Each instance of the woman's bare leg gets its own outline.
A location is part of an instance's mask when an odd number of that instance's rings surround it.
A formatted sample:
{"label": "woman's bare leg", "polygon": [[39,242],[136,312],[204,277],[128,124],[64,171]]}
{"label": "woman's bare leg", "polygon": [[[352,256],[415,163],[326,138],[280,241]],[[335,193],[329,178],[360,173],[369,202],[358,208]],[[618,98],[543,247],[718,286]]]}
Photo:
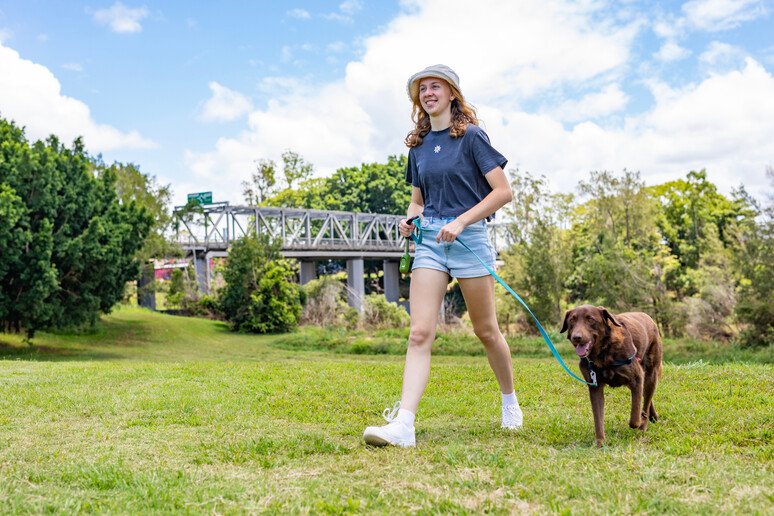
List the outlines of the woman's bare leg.
{"label": "woman's bare leg", "polygon": [[494,278],[489,275],[475,278],[458,278],[475,334],[481,341],[484,346],[490,366],[494,373],[503,394],[514,393],[512,363],[510,350],[497,322],[494,291]]}
{"label": "woman's bare leg", "polygon": [[411,327],[405,364],[401,400],[401,408],[416,414],[420,400],[427,385],[429,377],[432,345],[435,338],[438,315],[442,301],[447,289],[449,277],[445,272],[431,269],[421,268],[412,271],[410,294]]}

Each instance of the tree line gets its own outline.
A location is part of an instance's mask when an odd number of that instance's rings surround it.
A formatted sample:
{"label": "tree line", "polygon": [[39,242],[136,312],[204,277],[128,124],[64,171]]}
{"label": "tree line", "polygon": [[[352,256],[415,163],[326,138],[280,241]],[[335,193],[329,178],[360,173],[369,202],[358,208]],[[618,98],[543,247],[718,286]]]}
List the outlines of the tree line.
{"label": "tree line", "polygon": [[[553,192],[546,178],[511,169],[510,178],[515,200],[503,209],[497,222],[507,223],[511,245],[502,255],[501,276],[519,291],[541,321],[557,322],[567,307],[583,303],[602,305],[616,311],[646,311],[652,315],[666,335],[718,339],[737,339],[745,345],[771,345],[774,341],[774,208],[774,199],[762,204],[740,186],[725,196],[707,179],[706,170],[688,172],[685,177],[647,187],[638,172],[623,170],[620,174],[596,170],[578,184],[574,194]],[[259,205],[402,214],[410,200],[411,187],[404,182],[406,156],[390,157],[385,165],[376,163],[341,169],[328,178],[310,178],[312,166],[289,150],[283,156],[284,189],[279,186],[279,167],[272,162],[259,161],[251,182],[244,182],[245,200]],[[522,311],[503,289],[499,305],[502,318]],[[774,173],[770,168],[767,173],[774,187]],[[260,199],[248,195],[255,191],[262,191]],[[524,316],[523,325],[532,323]],[[298,172],[299,162],[305,172]]]}
{"label": "tree line", "polygon": [[[702,170],[659,185],[647,186],[637,172],[594,171],[569,194],[553,192],[546,178],[511,169],[514,200],[501,211],[496,222],[507,223],[511,245],[501,255],[500,275],[519,292],[540,320],[548,324],[559,321],[565,308],[582,303],[600,304],[616,311],[642,310],[651,314],[666,335],[737,340],[746,345],[772,345],[774,336],[774,199],[756,200],[741,187],[723,196]],[[37,330],[90,324],[122,299],[126,282],[137,279],[140,265],[150,258],[181,254],[165,234],[176,222],[169,213],[170,189],[130,164],[107,164],[87,154],[79,138],[68,149],[53,136],[44,141],[28,142],[22,129],[0,117],[0,331],[25,331],[30,339]],[[328,177],[313,177],[313,166],[294,151],[284,151],[281,166],[269,160],[258,160],[252,177],[242,185],[245,202],[256,205],[397,214],[404,213],[412,194],[405,180],[406,156],[390,156],[386,162],[343,168]],[[241,331],[286,331],[295,325],[306,293],[286,285],[294,277],[293,262],[282,262],[274,242],[254,241],[237,244],[223,272],[227,284],[215,298],[203,300]],[[502,318],[523,312],[503,291],[498,306]],[[774,170],[766,170],[774,188]],[[277,299],[287,305],[280,311]]]}
{"label": "tree line", "polygon": [[166,206],[170,196],[169,186],[159,186],[153,178],[142,174],[136,166],[117,163],[107,166],[100,158],[87,155],[80,137],[68,148],[53,135],[44,141],[28,142],[23,130],[12,122],[0,118],[0,331],[24,332],[30,340],[37,330],[74,327],[95,323],[101,314],[110,312],[124,297],[126,283],[137,279],[140,264],[150,257],[169,252],[171,248],[164,236],[164,227],[171,219]]}
{"label": "tree line", "polygon": [[[516,171],[511,174],[515,200],[507,209],[512,218],[513,245],[504,255],[504,273],[526,294],[534,312],[547,320],[558,320],[565,307],[583,302],[603,305],[617,311],[645,311],[652,315],[666,335],[721,339],[737,339],[748,346],[774,343],[774,283],[770,272],[774,263],[773,204],[762,206],[741,186],[726,197],[707,179],[705,170],[688,172],[685,178],[647,187],[638,173],[626,170],[618,175],[606,171],[594,172],[578,185],[579,196],[551,193],[545,179]],[[769,177],[774,181],[774,172],[768,171]]]}

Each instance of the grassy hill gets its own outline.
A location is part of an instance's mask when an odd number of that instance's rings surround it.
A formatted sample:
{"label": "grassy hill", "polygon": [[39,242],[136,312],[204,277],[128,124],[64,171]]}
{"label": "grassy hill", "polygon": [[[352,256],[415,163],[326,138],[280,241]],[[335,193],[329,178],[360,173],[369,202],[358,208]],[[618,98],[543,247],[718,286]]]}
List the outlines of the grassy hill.
{"label": "grassy hill", "polygon": [[123,309],[105,318],[92,330],[78,334],[40,334],[32,349],[15,336],[0,335],[0,513],[92,512],[137,513],[504,513],[571,514],[616,513],[746,514],[774,512],[773,458],[771,408],[774,404],[774,366],[747,360],[686,360],[667,364],[654,400],[662,419],[643,435],[627,427],[629,391],[606,390],[607,447],[596,449],[586,387],[566,375],[551,358],[514,357],[516,390],[525,413],[525,428],[512,434],[499,429],[499,393],[484,356],[441,356],[434,358],[430,383],[417,418],[416,450],[376,449],[362,445],[363,427],[379,423],[381,411],[398,399],[404,359],[399,355],[363,355],[287,349],[275,336],[232,335],[222,323]]}

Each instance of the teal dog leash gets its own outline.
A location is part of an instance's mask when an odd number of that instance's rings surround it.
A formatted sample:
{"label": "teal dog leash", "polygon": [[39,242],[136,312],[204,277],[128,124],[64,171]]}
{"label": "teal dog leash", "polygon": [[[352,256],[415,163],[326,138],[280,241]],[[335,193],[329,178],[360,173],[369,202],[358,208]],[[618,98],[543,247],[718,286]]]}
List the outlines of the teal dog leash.
{"label": "teal dog leash", "polygon": [[[598,386],[595,378],[593,383],[587,382],[570,371],[560,356],[541,324],[525,302],[521,298],[518,294],[513,291],[478,255],[459,238],[455,240],[476,257],[491,275],[523,306],[532,317],[550,350],[556,359],[568,374],[584,384],[594,386]],[[418,237],[412,232],[410,236],[417,245],[421,245],[423,238],[423,229],[414,223]],[[409,220],[411,224],[416,217]]]}

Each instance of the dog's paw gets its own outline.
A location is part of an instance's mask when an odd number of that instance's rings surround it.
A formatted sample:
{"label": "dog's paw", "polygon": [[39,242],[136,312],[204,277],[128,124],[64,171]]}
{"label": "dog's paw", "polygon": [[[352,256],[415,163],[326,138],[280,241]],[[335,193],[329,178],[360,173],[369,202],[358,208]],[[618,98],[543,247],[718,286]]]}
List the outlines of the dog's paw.
{"label": "dog's paw", "polygon": [[638,429],[644,432],[647,428],[648,424],[648,417],[642,417],[637,420],[630,420],[629,423],[630,428],[634,429]]}

